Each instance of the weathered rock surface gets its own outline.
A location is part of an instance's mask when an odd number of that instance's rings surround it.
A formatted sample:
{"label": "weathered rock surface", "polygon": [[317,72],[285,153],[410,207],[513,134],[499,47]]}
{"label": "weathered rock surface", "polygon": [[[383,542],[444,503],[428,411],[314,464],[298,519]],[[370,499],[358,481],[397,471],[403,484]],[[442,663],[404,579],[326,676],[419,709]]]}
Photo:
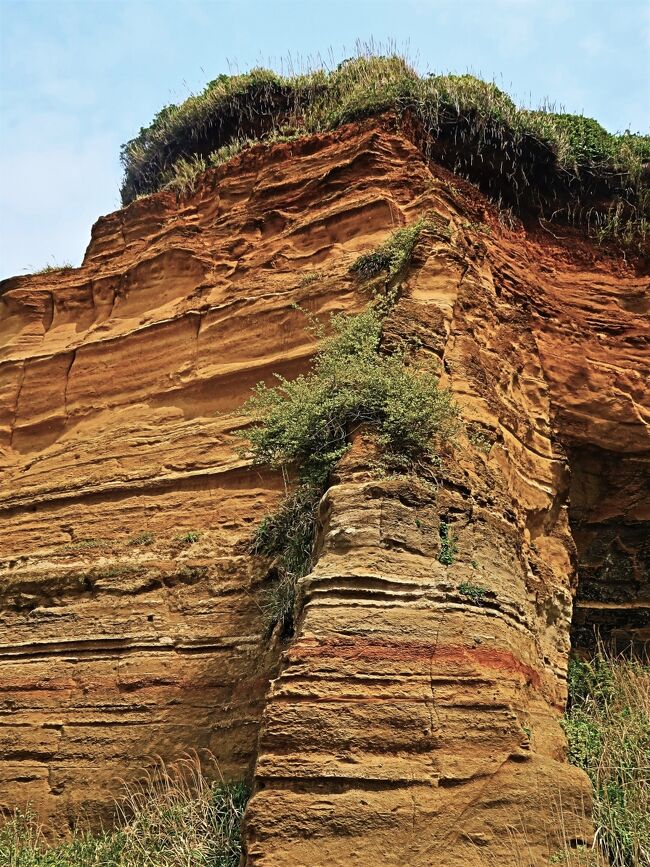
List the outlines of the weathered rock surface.
{"label": "weathered rock surface", "polygon": [[[255,792],[246,817],[249,865],[517,863],[517,851],[539,865],[570,842],[589,838],[588,787],[582,774],[566,764],[560,725],[575,586],[582,628],[612,622],[623,636],[650,637],[643,619],[650,603],[647,573],[648,351],[648,280],[631,265],[579,241],[505,228],[474,188],[426,162],[407,138],[379,120],[330,134],[251,150],[206,175],[195,194],[179,203],[171,193],[155,194],[97,222],[81,269],[6,280],[0,296],[0,462],[2,493],[0,614],[0,809],[31,801],[45,820],[61,831],[82,806],[92,815],[106,815],[120,784],[150,757],[209,747],[227,775],[255,770]],[[469,426],[445,461],[436,490],[412,480],[380,480],[367,471],[363,437],[355,444],[322,502],[318,562],[301,587],[303,606],[293,641],[282,649],[266,635],[258,599],[266,568],[247,553],[251,530],[282,494],[280,479],[246,465],[232,432],[246,422],[237,412],[256,380],[303,370],[314,347],[296,303],[312,313],[361,309],[369,290],[347,273],[354,257],[427,212],[438,227],[421,238],[400,299],[387,323],[387,337],[418,336],[424,353],[434,354]],[[440,563],[441,521],[456,547],[451,565]],[[190,531],[202,534],[196,543],[176,538]]]}

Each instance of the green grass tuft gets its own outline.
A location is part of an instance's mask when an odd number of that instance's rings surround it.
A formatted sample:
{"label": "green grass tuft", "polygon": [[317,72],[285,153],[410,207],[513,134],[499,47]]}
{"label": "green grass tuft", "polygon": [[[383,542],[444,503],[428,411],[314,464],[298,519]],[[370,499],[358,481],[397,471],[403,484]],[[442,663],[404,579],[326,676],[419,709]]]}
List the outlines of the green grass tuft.
{"label": "green grass tuft", "polygon": [[452,565],[455,561],[457,554],[457,538],[446,521],[441,520],[439,526],[439,532],[441,544],[439,558],[439,562],[447,566]]}
{"label": "green grass tuft", "polygon": [[472,602],[480,605],[485,598],[488,592],[487,588],[481,586],[470,582],[461,582],[458,588],[458,592]]}
{"label": "green grass tuft", "polygon": [[36,275],[45,274],[53,272],[73,270],[74,268],[71,262],[65,261],[59,264],[53,263],[44,265],[32,273]]}
{"label": "green grass tuft", "polygon": [[149,546],[153,544],[154,540],[154,533],[147,531],[143,531],[130,538],[127,545],[134,546]]}
{"label": "green grass tuft", "polygon": [[299,285],[302,287],[306,286],[323,279],[324,273],[321,271],[316,270],[307,272],[301,275],[299,281]]}
{"label": "green grass tuft", "polygon": [[594,788],[594,816],[599,844],[613,867],[635,867],[650,863],[650,667],[633,660],[608,654],[601,647],[592,661],[571,660],[569,670],[569,709],[563,722],[569,745],[569,759],[588,773]]}
{"label": "green grass tuft", "polygon": [[173,541],[178,544],[187,545],[195,544],[200,539],[202,534],[197,531],[189,531],[179,534],[174,537]]}
{"label": "green grass tuft", "polygon": [[176,574],[181,580],[187,583],[194,583],[203,579],[209,575],[209,567],[202,565],[189,565],[185,564],[179,569]]}

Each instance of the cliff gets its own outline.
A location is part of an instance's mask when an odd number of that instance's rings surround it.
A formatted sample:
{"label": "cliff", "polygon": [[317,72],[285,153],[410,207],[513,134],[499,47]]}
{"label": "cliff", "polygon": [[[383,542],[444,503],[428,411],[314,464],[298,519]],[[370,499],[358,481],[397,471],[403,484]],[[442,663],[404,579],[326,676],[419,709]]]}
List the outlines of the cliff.
{"label": "cliff", "polygon": [[[2,497],[0,648],[0,809],[31,802],[44,820],[63,832],[82,808],[92,817],[108,816],[121,779],[130,779],[149,757],[209,747],[226,775],[255,774],[246,823],[248,865],[516,863],[512,852],[525,851],[532,864],[545,864],[550,853],[591,838],[588,780],[566,763],[561,718],[572,618],[576,642],[587,642],[594,622],[624,641],[650,639],[648,572],[648,279],[639,262],[597,247],[570,229],[510,225],[476,188],[425,157],[407,130],[379,117],[286,142],[256,145],[202,176],[191,195],[156,192],[96,222],[82,268],[6,280],[0,291],[0,458]],[[441,471],[436,494],[412,479],[379,477],[368,468],[363,435],[344,458],[320,506],[317,565],[302,582],[295,636],[287,641],[265,631],[259,596],[270,579],[268,561],[250,554],[251,532],[283,495],[283,479],[246,462],[234,433],[248,422],[240,410],[255,382],[305,371],[315,344],[297,304],[314,315],[363,309],[369,289],[348,270],[354,259],[425,214],[438,228],[422,237],[386,327],[386,337],[412,337],[440,360],[444,378],[460,405],[466,427]],[[455,556],[440,559],[441,545],[452,535]]]}

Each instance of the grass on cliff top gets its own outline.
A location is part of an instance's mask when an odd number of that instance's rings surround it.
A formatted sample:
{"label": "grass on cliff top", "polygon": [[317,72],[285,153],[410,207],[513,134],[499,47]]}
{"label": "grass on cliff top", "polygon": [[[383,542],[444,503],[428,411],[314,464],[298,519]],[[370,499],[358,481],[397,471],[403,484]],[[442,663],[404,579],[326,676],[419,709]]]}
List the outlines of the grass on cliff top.
{"label": "grass on cliff top", "polygon": [[[297,480],[278,510],[259,525],[253,542],[253,552],[274,557],[277,574],[275,585],[262,597],[262,608],[270,626],[280,622],[284,636],[291,632],[297,581],[309,571],[316,526],[315,510],[328,482],[329,474],[348,448],[351,431],[362,425],[374,430],[384,466],[392,471],[421,471],[436,458],[439,445],[453,436],[458,427],[458,410],[448,390],[439,388],[437,372],[425,364],[418,363],[405,349],[387,355],[381,351],[383,319],[378,306],[371,306],[357,316],[337,315],[330,319],[330,333],[326,337],[317,322],[312,324],[322,340],[309,373],[290,381],[278,375],[275,387],[259,383],[244,408],[254,423],[240,435],[247,438],[253,462],[281,470],[287,482],[291,476]],[[382,265],[392,274],[392,258]]]}
{"label": "grass on cliff top", "polygon": [[33,275],[47,274],[60,271],[69,271],[75,269],[71,262],[67,261],[63,261],[61,264],[53,263],[55,262],[49,263],[33,271]]}
{"label": "grass on cliff top", "polygon": [[598,844],[613,867],[639,867],[650,862],[650,667],[626,658],[609,654],[601,647],[592,661],[571,660],[569,671],[569,707],[564,723],[569,746],[569,760],[586,771],[592,782],[594,794],[594,816]]}
{"label": "grass on cliff top", "polygon": [[179,105],[167,105],[120,151],[125,174],[121,194],[124,203],[165,187],[191,191],[199,173],[230,158],[258,140],[290,139],[302,134],[334,129],[339,125],[387,112],[408,126],[425,155],[477,183],[491,198],[521,211],[549,217],[559,210],[561,218],[595,227],[600,233],[623,233],[632,223],[636,232],[647,233],[650,205],[643,169],[650,159],[650,137],[628,133],[612,135],[593,119],[544,109],[533,111],[520,108],[497,86],[469,75],[418,75],[403,57],[363,53],[330,71],[318,70],[303,75],[283,76],[259,67],[243,75],[221,75]]}
{"label": "grass on cliff top", "polygon": [[49,847],[34,813],[16,811],[0,829],[0,864],[4,867],[181,867],[239,867],[241,852],[241,822],[248,795],[248,788],[240,783],[215,783],[206,779],[197,756],[189,756],[172,765],[159,767],[139,785],[129,787],[118,805],[118,819],[115,830],[95,834],[76,831],[70,841]]}

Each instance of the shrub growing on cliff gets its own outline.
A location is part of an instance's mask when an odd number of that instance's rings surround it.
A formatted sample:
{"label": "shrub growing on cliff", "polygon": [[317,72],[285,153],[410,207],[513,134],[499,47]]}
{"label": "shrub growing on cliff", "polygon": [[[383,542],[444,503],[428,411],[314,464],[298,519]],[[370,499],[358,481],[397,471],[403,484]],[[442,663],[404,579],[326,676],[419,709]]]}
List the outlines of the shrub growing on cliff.
{"label": "shrub growing on cliff", "polygon": [[569,671],[569,709],[563,722],[569,745],[569,759],[588,773],[594,787],[594,815],[599,843],[613,867],[635,867],[650,863],[650,667],[622,657],[613,657],[601,650],[591,662],[571,660]]}
{"label": "shrub growing on cliff", "polygon": [[277,566],[277,576],[272,585],[261,593],[261,608],[270,629],[279,623],[282,635],[287,636],[293,631],[293,615],[296,598],[296,581],[309,571],[316,524],[315,511],[321,495],[321,487],[308,481],[297,486],[296,490],[286,496],[277,511],[264,519],[256,530],[253,542],[253,552],[275,558]]}
{"label": "shrub growing on cliff", "polygon": [[459,583],[458,591],[461,595],[474,604],[479,605],[483,604],[485,598],[489,591],[484,587],[469,581]]}
{"label": "shrub growing on cliff", "polygon": [[447,521],[441,520],[439,525],[440,547],[439,562],[444,565],[449,566],[453,564],[458,553],[456,536]]}
{"label": "shrub growing on cliff", "polygon": [[194,544],[199,541],[202,535],[199,531],[191,530],[186,532],[175,535],[173,540],[176,544],[185,545],[190,545]]}
{"label": "shrub growing on cliff", "polygon": [[370,279],[385,271],[389,279],[400,273],[410,262],[415,246],[423,230],[431,227],[429,220],[421,219],[410,226],[399,229],[392,233],[388,240],[375,249],[358,257],[350,267],[350,271],[364,279]]}
{"label": "shrub growing on cliff", "polygon": [[338,315],[331,318],[331,335],[323,338],[310,372],[291,381],[277,375],[277,386],[258,385],[244,409],[253,418],[253,426],[242,434],[249,439],[253,461],[282,470],[286,478],[297,475],[297,485],[276,514],[262,522],[255,537],[254,550],[277,558],[279,596],[262,601],[273,618],[289,625],[293,599],[291,591],[297,579],[309,571],[315,523],[314,510],[327,483],[329,473],[348,448],[350,430],[363,424],[375,430],[384,465],[394,471],[422,469],[436,457],[438,444],[452,436],[458,425],[458,411],[449,392],[438,387],[437,377],[431,367],[414,363],[403,350],[390,356],[380,352],[382,318],[372,306],[357,316]]}
{"label": "shrub growing on cliff", "polygon": [[192,755],[167,768],[162,764],[140,784],[128,788],[124,797],[118,803],[117,829],[96,834],[76,832],[69,842],[49,847],[34,814],[30,812],[16,812],[0,830],[0,864],[10,867],[180,867],[237,867],[241,854],[241,822],[248,795],[248,788],[241,783],[214,783],[205,778],[198,757]]}
{"label": "shrub growing on cliff", "polygon": [[436,374],[430,366],[412,363],[405,352],[386,355],[380,352],[382,319],[374,308],[370,307],[356,316],[336,315],[331,318],[331,335],[323,339],[310,373],[290,381],[277,374],[278,386],[268,387],[260,382],[244,409],[253,417],[253,425],[246,433],[256,462],[283,469],[297,467],[302,481],[321,485],[336,462],[347,449],[350,428],[364,424],[374,426],[387,461],[401,467],[410,467],[424,459],[435,457],[437,443],[450,437],[458,428],[458,412],[449,392],[438,387]]}

